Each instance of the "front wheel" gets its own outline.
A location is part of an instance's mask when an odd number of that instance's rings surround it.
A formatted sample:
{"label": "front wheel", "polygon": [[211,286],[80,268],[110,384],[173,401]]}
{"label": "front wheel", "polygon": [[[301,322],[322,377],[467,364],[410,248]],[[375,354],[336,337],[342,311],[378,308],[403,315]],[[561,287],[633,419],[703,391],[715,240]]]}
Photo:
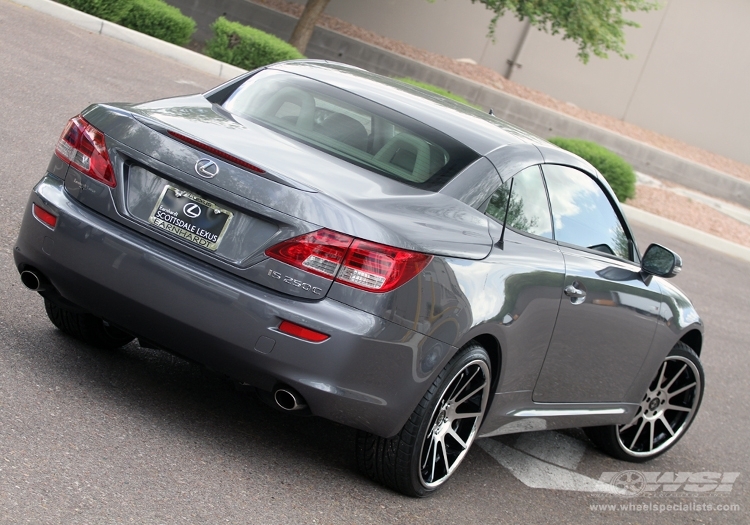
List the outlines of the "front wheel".
{"label": "front wheel", "polygon": [[409,496],[422,497],[430,495],[445,483],[456,470],[466,455],[481,425],[490,395],[491,373],[489,356],[481,346],[472,343],[466,347],[450,361],[437,377],[399,434],[387,439],[361,431],[357,435],[357,460],[359,469],[371,479]]}
{"label": "front wheel", "polygon": [[619,459],[634,462],[643,462],[654,458],[662,454],[677,443],[689,428],[700,406],[704,389],[704,373],[700,360],[693,350],[682,342],[678,342],[663,362],[646,392],[634,418],[624,425],[618,425],[584,428],[585,433],[594,444],[608,454]]}

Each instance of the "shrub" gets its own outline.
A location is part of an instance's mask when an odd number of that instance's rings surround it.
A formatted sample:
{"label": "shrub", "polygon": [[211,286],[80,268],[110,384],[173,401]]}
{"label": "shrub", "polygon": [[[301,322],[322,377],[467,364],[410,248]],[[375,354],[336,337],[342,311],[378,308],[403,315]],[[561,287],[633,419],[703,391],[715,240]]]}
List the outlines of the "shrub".
{"label": "shrub", "polygon": [[177,45],[186,45],[189,41],[197,25],[193,19],[182,14],[178,8],[168,5],[162,0],[131,0],[132,7],[119,22],[121,25]]}
{"label": "shrub", "polygon": [[618,199],[622,202],[635,195],[635,185],[636,177],[633,168],[619,156],[602,146],[596,143],[579,139],[571,139],[556,137],[548,140],[554,144],[583,158],[594,166],[608,182]]}
{"label": "shrub", "polygon": [[280,61],[305,58],[298,50],[286,42],[274,36],[257,29],[234,22],[230,22],[225,17],[220,17],[211,25],[214,35],[207,43],[205,52],[208,56],[245,69],[250,70],[269,64]]}
{"label": "shrub", "polygon": [[479,107],[467,101],[464,97],[455,94],[447,90],[431,84],[415,80],[407,77],[405,77],[396,79],[409,84],[443,96],[445,97],[464,104],[478,109]]}
{"label": "shrub", "polygon": [[133,0],[58,0],[58,2],[78,10],[106,20],[118,23],[131,9],[133,4]]}

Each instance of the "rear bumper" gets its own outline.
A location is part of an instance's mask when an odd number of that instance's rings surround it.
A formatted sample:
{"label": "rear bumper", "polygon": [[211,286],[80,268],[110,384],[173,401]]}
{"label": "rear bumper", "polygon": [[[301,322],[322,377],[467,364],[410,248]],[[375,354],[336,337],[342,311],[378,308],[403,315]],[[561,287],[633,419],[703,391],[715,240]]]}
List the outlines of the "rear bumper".
{"label": "rear bumper", "polygon": [[[86,208],[68,196],[61,180],[48,175],[33,189],[13,255],[18,269],[33,267],[43,274],[65,299],[137,335],[243,381],[268,389],[276,382],[285,383],[300,391],[315,415],[388,437],[399,431],[439,371],[456,348],[329,298],[314,302],[291,298],[237,277],[146,238]],[[325,342],[313,344],[276,331],[283,318],[331,335]],[[33,217],[30,208],[32,201],[58,214],[58,223],[53,231]]]}

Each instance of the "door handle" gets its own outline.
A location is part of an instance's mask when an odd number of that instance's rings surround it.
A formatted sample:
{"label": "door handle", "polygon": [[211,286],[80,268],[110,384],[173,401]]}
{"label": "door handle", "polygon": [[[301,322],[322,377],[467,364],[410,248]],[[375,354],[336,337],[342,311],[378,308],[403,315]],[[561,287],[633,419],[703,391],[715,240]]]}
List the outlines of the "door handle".
{"label": "door handle", "polygon": [[568,297],[575,298],[583,298],[587,295],[585,291],[578,288],[573,284],[566,286],[564,292]]}

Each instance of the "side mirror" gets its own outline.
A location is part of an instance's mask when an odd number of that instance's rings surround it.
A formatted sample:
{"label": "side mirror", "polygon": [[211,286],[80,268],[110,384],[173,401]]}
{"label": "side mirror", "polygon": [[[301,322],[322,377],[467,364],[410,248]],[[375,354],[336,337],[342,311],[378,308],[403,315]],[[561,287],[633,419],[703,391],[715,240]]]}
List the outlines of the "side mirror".
{"label": "side mirror", "polygon": [[679,273],[682,269],[682,260],[680,256],[674,252],[658,244],[651,244],[647,249],[641,261],[641,268],[643,272],[649,274],[667,278],[672,277]]}

